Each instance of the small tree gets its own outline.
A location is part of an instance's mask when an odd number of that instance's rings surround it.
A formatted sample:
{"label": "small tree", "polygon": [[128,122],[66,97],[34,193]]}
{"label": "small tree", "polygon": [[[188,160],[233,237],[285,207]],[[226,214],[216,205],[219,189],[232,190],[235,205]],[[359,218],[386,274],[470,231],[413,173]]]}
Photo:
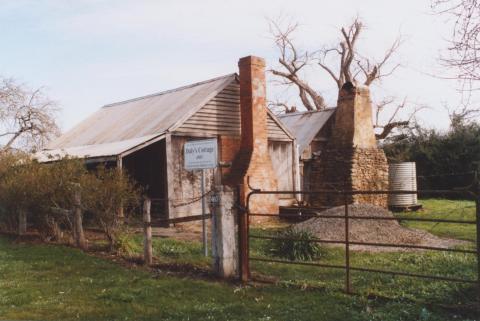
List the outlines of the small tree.
{"label": "small tree", "polygon": [[58,135],[59,131],[55,118],[57,111],[56,104],[46,96],[42,89],[37,89],[33,90],[23,85],[17,84],[14,80],[10,79],[0,78],[0,136],[3,146],[0,147],[0,151],[5,151],[14,147],[18,147],[28,150],[37,150],[44,146],[52,137]]}
{"label": "small tree", "polygon": [[43,199],[37,207],[43,211],[41,217],[43,225],[54,234],[58,239],[58,231],[65,228],[73,237],[77,246],[82,248],[86,248],[85,240],[83,236],[82,216],[82,211],[78,202],[78,198],[81,198],[82,188],[80,184],[85,176],[90,175],[81,160],[65,158],[62,161],[54,162],[50,164],[39,164],[42,170],[39,179],[44,186],[40,187],[43,192]]}
{"label": "small tree", "polygon": [[[116,169],[108,169],[101,166],[96,169],[95,173],[84,177],[81,183],[83,193],[82,203],[85,209],[92,213],[94,220],[103,230],[109,242],[111,251],[116,250],[119,233],[124,219],[129,217],[135,208],[138,208],[140,200],[140,191],[129,177],[123,172]],[[123,211],[124,218],[118,214]]]}

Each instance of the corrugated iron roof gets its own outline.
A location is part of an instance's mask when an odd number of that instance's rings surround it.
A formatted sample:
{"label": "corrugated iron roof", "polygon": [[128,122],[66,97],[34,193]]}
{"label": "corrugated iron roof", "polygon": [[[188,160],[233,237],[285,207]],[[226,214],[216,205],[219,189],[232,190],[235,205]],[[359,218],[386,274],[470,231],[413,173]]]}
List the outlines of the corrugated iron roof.
{"label": "corrugated iron roof", "polygon": [[44,150],[35,154],[35,158],[40,162],[49,162],[59,160],[67,156],[75,158],[93,158],[115,156],[126,152],[138,146],[150,141],[157,141],[163,138],[165,135],[150,135],[117,142],[89,145],[77,146],[65,148],[49,149]]}
{"label": "corrugated iron roof", "polygon": [[38,158],[44,159],[46,155],[54,153],[61,155],[67,154],[78,157],[95,157],[117,155],[175,128],[189,117],[236,79],[237,75],[233,73],[228,75],[193,84],[175,89],[133,99],[106,105],[86,119],[49,144],[45,150],[39,154]]}
{"label": "corrugated iron roof", "polygon": [[301,153],[306,149],[317,134],[323,127],[334,113],[336,108],[329,108],[321,111],[312,111],[291,113],[279,115],[277,116],[280,120],[289,130],[295,137]]}

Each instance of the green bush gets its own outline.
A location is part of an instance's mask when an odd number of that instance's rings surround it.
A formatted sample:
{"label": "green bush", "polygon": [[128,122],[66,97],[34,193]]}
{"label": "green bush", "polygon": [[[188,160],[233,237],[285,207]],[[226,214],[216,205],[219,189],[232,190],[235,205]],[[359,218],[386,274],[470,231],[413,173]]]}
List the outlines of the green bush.
{"label": "green bush", "polygon": [[115,240],[114,249],[118,254],[129,257],[137,253],[141,253],[142,249],[139,243],[135,241],[135,236],[130,232],[132,231],[124,230],[117,233],[117,236]]}
{"label": "green bush", "polygon": [[480,169],[480,124],[473,122],[467,123],[458,121],[453,123],[448,131],[442,132],[435,130],[428,130],[420,128],[413,132],[403,135],[395,136],[385,141],[383,145],[384,150],[390,162],[398,162],[409,161],[416,162],[419,189],[444,189],[444,190],[467,186],[471,184],[474,178],[473,171]]}
{"label": "green bush", "polygon": [[312,241],[315,237],[309,232],[296,230],[293,228],[288,228],[277,233],[278,239],[274,239],[272,242],[272,249],[274,255],[294,261],[311,261],[316,259],[321,256],[322,249],[318,243]]}
{"label": "green bush", "polygon": [[[140,191],[136,184],[125,173],[114,168],[107,168],[100,166],[94,170],[88,171],[83,160],[67,158],[46,164],[41,164],[33,160],[30,155],[4,152],[0,154],[0,230],[12,232],[18,228],[18,216],[20,211],[28,213],[28,224],[40,233],[43,238],[49,240],[59,240],[65,238],[69,240],[74,238],[73,211],[76,205],[75,198],[79,196],[82,213],[88,213],[94,225],[101,228],[108,240],[111,250],[129,251],[123,244],[125,240],[117,240],[123,232],[123,221],[133,214],[139,204],[140,196]],[[123,218],[118,214],[123,208]]]}

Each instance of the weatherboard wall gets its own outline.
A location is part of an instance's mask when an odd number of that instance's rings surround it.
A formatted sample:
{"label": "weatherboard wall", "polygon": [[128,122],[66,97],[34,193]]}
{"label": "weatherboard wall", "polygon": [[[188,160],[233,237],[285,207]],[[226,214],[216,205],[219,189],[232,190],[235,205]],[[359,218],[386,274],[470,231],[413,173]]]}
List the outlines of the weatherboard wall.
{"label": "weatherboard wall", "polygon": [[[240,95],[238,82],[234,80],[204,106],[182,123],[171,135],[170,149],[169,166],[169,181],[168,185],[169,191],[169,209],[171,218],[192,215],[201,214],[201,202],[199,198],[201,180],[199,171],[191,172],[184,169],[183,146],[186,141],[204,138],[217,138],[219,145],[219,161],[228,165],[235,157],[239,149],[241,132],[240,111]],[[293,141],[279,124],[274,119],[268,112],[267,117],[267,125],[268,147],[274,169],[277,175],[279,185],[283,189],[294,190],[293,147]],[[214,170],[206,170],[207,182],[206,191],[210,191],[214,185]],[[226,176],[229,171],[228,166],[218,170],[219,180]],[[291,195],[284,195],[283,198],[291,198]]]}

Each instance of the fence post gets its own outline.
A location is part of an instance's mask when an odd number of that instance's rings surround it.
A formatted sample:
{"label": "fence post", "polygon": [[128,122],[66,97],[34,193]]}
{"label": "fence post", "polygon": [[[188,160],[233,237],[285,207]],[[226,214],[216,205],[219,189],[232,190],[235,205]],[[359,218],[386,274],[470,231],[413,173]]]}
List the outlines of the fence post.
{"label": "fence post", "polygon": [[351,293],[350,271],[350,264],[349,231],[349,219],[348,198],[346,189],[344,189],[344,194],[345,216],[345,262],[346,270],[345,289],[347,294]]}
{"label": "fence post", "polygon": [[74,234],[76,246],[82,249],[86,249],[87,247],[83,228],[83,224],[81,204],[81,193],[78,187],[75,191],[74,196]]}
{"label": "fence post", "polygon": [[26,234],[27,228],[27,214],[25,210],[21,208],[21,209],[18,210],[18,235],[22,235]]}
{"label": "fence post", "polygon": [[243,194],[243,185],[239,185],[237,189],[237,202],[239,206],[238,211],[238,227],[239,249],[240,280],[244,283],[248,282],[250,276],[249,265],[249,246],[248,242],[249,226],[249,221],[246,201],[242,202],[246,198]]}
{"label": "fence post", "polygon": [[236,217],[235,196],[233,191],[228,186],[216,186],[215,200],[211,202],[212,208],[212,249],[214,270],[216,274],[223,278],[230,278],[237,275],[238,260],[238,250],[235,230],[236,226],[235,221]]}
{"label": "fence post", "polygon": [[151,219],[150,211],[151,207],[151,201],[148,197],[144,199],[143,210],[144,235],[144,263],[150,266],[153,262],[152,234]]}

